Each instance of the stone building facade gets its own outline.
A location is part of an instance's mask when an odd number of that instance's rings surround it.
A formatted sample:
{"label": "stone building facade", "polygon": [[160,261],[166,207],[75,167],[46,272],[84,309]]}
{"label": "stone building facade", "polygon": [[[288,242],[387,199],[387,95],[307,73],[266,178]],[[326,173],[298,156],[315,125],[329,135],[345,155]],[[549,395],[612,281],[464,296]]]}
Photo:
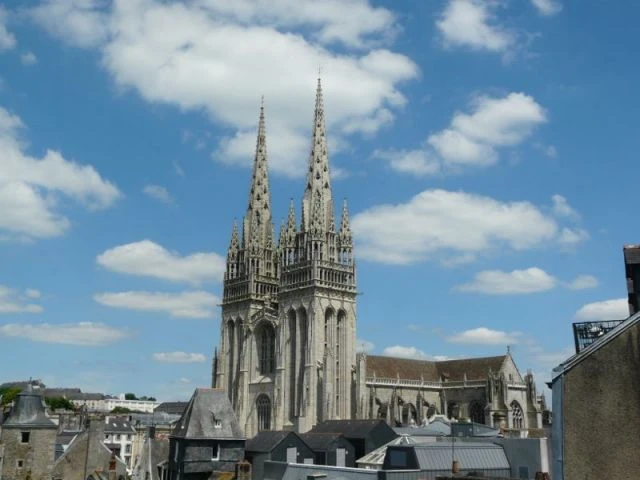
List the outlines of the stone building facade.
{"label": "stone building facade", "polygon": [[32,480],[49,480],[54,462],[55,444],[57,432],[57,426],[47,417],[41,395],[29,383],[25,390],[16,397],[15,404],[9,415],[2,425],[0,440],[3,450],[0,460],[0,478],[15,480],[27,479]]}
{"label": "stone building facade", "polygon": [[290,429],[304,432],[323,419],[349,418],[355,415],[352,391],[354,385],[356,310],[356,277],[348,210],[345,202],[339,229],[336,224],[332,194],[321,84],[318,80],[309,166],[299,225],[292,202],[286,224],[282,225],[278,242],[276,242],[270,203],[264,109],[261,108],[255,158],[248,207],[242,225],[242,232],[234,225],[227,259],[221,321],[221,347],[216,359],[214,385],[227,390],[241,425],[248,437],[261,430]]}
{"label": "stone building facade", "polygon": [[450,404],[454,415],[467,414],[470,407],[480,408],[489,424],[538,425],[533,382],[522,379],[509,355],[489,369],[485,358],[465,365],[457,379],[440,376],[434,362],[423,362],[406,377],[404,367],[393,371],[393,360],[356,354],[356,272],[353,243],[347,204],[343,205],[339,226],[334,215],[322,89],[318,79],[310,154],[299,221],[292,202],[276,241],[271,211],[264,106],[260,111],[256,149],[247,210],[240,227],[234,222],[227,257],[221,318],[220,347],[214,356],[212,386],[226,390],[241,427],[249,438],[263,430],[292,430],[306,432],[323,420],[381,417],[400,424],[407,415],[396,412],[398,398],[415,409],[413,422],[423,419],[426,404],[445,414]]}

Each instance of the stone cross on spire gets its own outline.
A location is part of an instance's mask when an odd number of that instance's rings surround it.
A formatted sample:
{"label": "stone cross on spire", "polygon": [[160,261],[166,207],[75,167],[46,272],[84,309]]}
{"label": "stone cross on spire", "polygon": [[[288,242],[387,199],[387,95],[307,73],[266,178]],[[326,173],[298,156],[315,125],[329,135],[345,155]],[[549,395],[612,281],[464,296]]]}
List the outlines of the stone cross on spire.
{"label": "stone cross on spire", "polygon": [[268,172],[267,150],[266,143],[266,133],[264,109],[264,99],[262,99],[258,126],[258,131],[253,169],[247,212],[244,221],[243,239],[257,246],[265,247],[269,240],[273,241],[272,237],[273,231],[271,220],[270,195]]}
{"label": "stone cross on spire", "polygon": [[315,109],[313,126],[312,145],[309,161],[307,181],[303,199],[302,212],[302,230],[317,233],[335,231],[335,224],[333,214],[333,204],[330,181],[329,163],[321,81],[319,77],[317,87]]}

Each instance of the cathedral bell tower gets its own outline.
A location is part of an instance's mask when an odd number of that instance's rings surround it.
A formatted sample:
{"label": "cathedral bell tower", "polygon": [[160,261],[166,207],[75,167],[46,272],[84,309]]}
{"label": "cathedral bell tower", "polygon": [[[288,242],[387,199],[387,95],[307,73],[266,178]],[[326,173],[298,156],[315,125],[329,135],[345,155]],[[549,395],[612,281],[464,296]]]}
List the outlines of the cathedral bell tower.
{"label": "cathedral bell tower", "polygon": [[[275,380],[277,308],[277,298],[279,271],[277,247],[274,243],[274,230],[271,213],[265,126],[264,105],[261,104],[255,155],[247,210],[242,222],[242,235],[238,230],[238,224],[234,222],[227,258],[222,305],[220,347],[218,354],[214,386],[226,390],[231,401],[241,426],[247,431],[255,421],[255,409],[251,408],[253,397],[257,393],[250,387],[258,381],[263,381],[270,400]],[[271,409],[269,404],[269,414],[261,427],[273,428]]]}
{"label": "cathedral bell tower", "polygon": [[356,278],[352,238],[346,201],[343,208],[340,229],[336,231],[327,144],[322,88],[319,78],[317,87],[311,148],[305,190],[303,195],[300,228],[296,229],[295,212],[291,204],[287,223],[281,229],[279,245],[281,269],[278,299],[284,369],[282,383],[287,399],[280,406],[284,425],[303,433],[322,420],[355,418],[355,399],[352,394],[354,369],[356,360],[355,334],[356,330]]}

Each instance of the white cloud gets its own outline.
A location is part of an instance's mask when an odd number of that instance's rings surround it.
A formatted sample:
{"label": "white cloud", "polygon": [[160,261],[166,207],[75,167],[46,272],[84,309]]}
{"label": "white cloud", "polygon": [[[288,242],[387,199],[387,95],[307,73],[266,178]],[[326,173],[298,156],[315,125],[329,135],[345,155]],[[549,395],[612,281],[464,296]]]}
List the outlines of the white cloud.
{"label": "white cloud", "polygon": [[629,317],[628,298],[618,298],[590,303],[583,306],[577,311],[574,317],[577,320],[583,321],[614,320],[625,319]]}
{"label": "white cloud", "polygon": [[564,227],[560,233],[558,241],[561,244],[568,247],[572,247],[587,240],[590,237],[587,231],[581,228],[572,228]]}
{"label": "white cloud", "polygon": [[567,284],[567,288],[574,290],[580,290],[594,288],[599,285],[597,278],[591,275],[578,275],[574,280]]}
{"label": "white cloud", "polygon": [[352,226],[358,240],[359,257],[384,263],[405,264],[435,256],[479,253],[493,249],[506,248],[517,250],[527,250],[559,241],[560,229],[555,219],[546,215],[536,206],[528,202],[504,202],[485,196],[442,190],[426,190],[412,197],[408,202],[395,205],[386,204],[374,206],[354,216]]}
{"label": "white cloud", "polygon": [[576,220],[580,218],[580,216],[576,210],[568,204],[566,198],[558,194],[552,196],[553,207],[552,205],[552,210],[555,215],[559,217],[565,217]]}
{"label": "white cloud", "polygon": [[39,298],[40,294],[37,290],[27,289],[23,292],[21,292],[15,289],[0,285],[0,314],[21,313],[40,313],[44,310],[41,305],[30,303],[29,300],[35,299]]}
{"label": "white cloud", "polygon": [[151,356],[155,361],[163,363],[196,363],[205,362],[206,358],[204,354],[198,353],[189,353],[178,351],[173,352],[163,352],[155,353]]}
{"label": "white cloud", "polygon": [[32,8],[29,12],[32,19],[51,34],[60,38],[71,45],[85,48],[96,47],[106,40],[108,32],[108,15],[101,8],[104,4],[104,0],[44,0],[41,5]]}
{"label": "white cloud", "polygon": [[503,53],[515,44],[516,39],[514,34],[498,24],[491,9],[499,3],[482,0],[450,0],[445,8],[436,25],[442,36],[445,46],[452,47],[467,47],[473,50],[480,50]]}
{"label": "white cloud", "polygon": [[48,150],[42,159],[32,157],[25,153],[25,146],[20,140],[18,134],[23,125],[19,117],[0,107],[0,230],[5,230],[13,234],[39,238],[58,236],[64,233],[70,226],[69,220],[57,210],[57,201],[59,196],[66,196],[80,203],[90,210],[102,209],[110,206],[122,195],[115,186],[102,178],[92,166],[79,164],[65,159],[59,152]]}
{"label": "white cloud", "polygon": [[375,150],[373,157],[388,161],[390,168],[398,172],[407,173],[417,176],[423,176],[432,175],[440,172],[441,168],[440,163],[436,157],[430,155],[426,150],[413,150],[409,151],[403,150],[397,151],[389,150],[391,151]]}
{"label": "white cloud", "polygon": [[431,357],[421,350],[411,346],[405,346],[395,345],[388,347],[384,348],[382,355],[387,356],[403,358],[415,359],[419,359],[424,360],[431,359]]}
{"label": "white cloud", "polygon": [[8,324],[0,326],[0,334],[8,337],[23,338],[38,342],[63,344],[87,346],[100,346],[116,342],[124,339],[130,336],[130,333],[126,330],[117,329],[101,323],[83,322],[75,324]]}
{"label": "white cloud", "polygon": [[430,135],[427,139],[423,148],[409,151],[377,151],[375,156],[389,161],[391,168],[397,171],[417,175],[427,175],[441,172],[460,172],[463,168],[476,167],[485,167],[495,164],[499,157],[499,149],[519,145],[529,137],[535,128],[545,122],[547,118],[544,108],[532,97],[523,93],[513,92],[503,97],[478,96],[472,100],[469,113],[456,112],[447,128]]}
{"label": "white cloud", "polygon": [[376,347],[373,343],[369,341],[364,339],[360,338],[356,339],[356,348],[358,353],[362,353],[364,352],[368,353],[372,351]]}
{"label": "white cloud", "polygon": [[539,13],[545,16],[550,16],[554,15],[558,13],[562,10],[562,4],[556,1],[552,0],[531,0],[531,2],[536,9],[537,9]]}
{"label": "white cloud", "polygon": [[179,162],[175,161],[172,164],[176,173],[177,174],[182,177],[186,176],[184,171],[180,165]]}
{"label": "white cloud", "polygon": [[398,88],[400,83],[417,77],[419,69],[409,58],[382,47],[393,35],[395,24],[393,13],[383,8],[375,8],[365,0],[317,2],[313,0],[242,1],[202,0],[186,3],[139,0],[115,1],[109,9],[95,9],[98,2],[90,0],[67,0],[60,5],[50,1],[32,13],[49,31],[72,44],[97,47],[102,55],[102,63],[120,88],[136,90],[147,102],[171,104],[183,110],[207,111],[214,121],[234,130],[219,145],[213,156],[217,160],[236,165],[250,166],[253,154],[259,95],[264,93],[267,103],[268,146],[273,170],[286,175],[301,175],[305,170],[316,70],[322,65],[330,139],[357,132],[371,134],[392,122],[393,112],[407,102]]}
{"label": "white cloud", "polygon": [[20,58],[23,65],[28,66],[35,65],[38,61],[38,60],[36,56],[33,52],[29,51],[24,53],[23,53]]}
{"label": "white cloud", "polygon": [[127,291],[114,293],[99,293],[94,295],[94,300],[103,305],[111,307],[143,311],[168,313],[171,317],[182,318],[212,318],[217,308],[220,299],[214,295],[204,291],[189,291],[174,293],[137,291]]}
{"label": "white cloud", "polygon": [[143,193],[154,199],[168,204],[171,204],[175,201],[171,195],[165,187],[157,185],[146,185],[143,189]]}
{"label": "white cloud", "polygon": [[457,286],[456,290],[467,292],[472,292],[495,295],[514,294],[525,294],[543,292],[554,288],[557,283],[557,279],[539,268],[534,267],[522,270],[514,270],[510,272],[505,272],[497,270],[488,270],[477,273],[473,281],[468,283]]}
{"label": "white cloud", "polygon": [[0,52],[6,51],[11,49],[15,47],[17,43],[15,37],[7,28],[7,12],[5,8],[0,5]]}
{"label": "white cloud", "polygon": [[112,271],[132,275],[145,276],[178,282],[197,284],[207,280],[220,281],[226,267],[226,261],[224,257],[212,252],[205,253],[199,252],[184,256],[166,249],[160,245],[148,240],[143,240],[138,242],[120,245],[107,250],[97,256],[96,261],[99,265]]}
{"label": "white cloud", "polygon": [[518,332],[507,332],[494,330],[484,327],[480,327],[468,330],[458,333],[447,338],[448,342],[456,343],[482,345],[508,345],[517,344],[519,341],[518,337],[522,334]]}

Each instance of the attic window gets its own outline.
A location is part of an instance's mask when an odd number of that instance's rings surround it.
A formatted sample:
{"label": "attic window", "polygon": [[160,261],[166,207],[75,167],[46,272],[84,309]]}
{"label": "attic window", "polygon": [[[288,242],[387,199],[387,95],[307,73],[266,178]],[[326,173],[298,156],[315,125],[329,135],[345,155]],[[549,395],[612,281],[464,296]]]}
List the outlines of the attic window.
{"label": "attic window", "polygon": [[26,431],[28,432],[21,432],[21,443],[29,443],[30,439],[30,432]]}
{"label": "attic window", "polygon": [[17,467],[18,469],[22,469],[24,465],[24,461],[20,459],[21,460],[17,460]]}

